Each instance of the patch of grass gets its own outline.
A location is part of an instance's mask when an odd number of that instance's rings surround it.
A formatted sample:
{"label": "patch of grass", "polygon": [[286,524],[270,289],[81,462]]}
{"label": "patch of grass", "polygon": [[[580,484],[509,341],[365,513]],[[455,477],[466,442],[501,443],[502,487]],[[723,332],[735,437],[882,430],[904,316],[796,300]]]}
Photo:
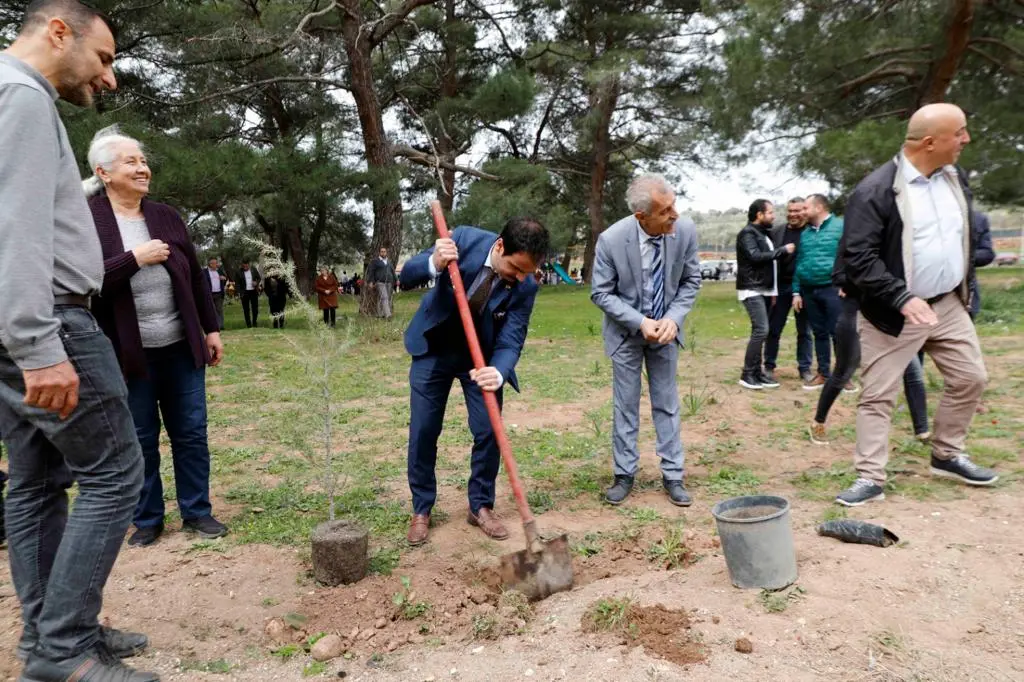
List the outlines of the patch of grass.
{"label": "patch of grass", "polygon": [[[738,451],[742,443],[738,439],[720,440],[711,437],[700,449],[700,453],[697,460],[697,465],[709,467],[719,463],[724,459]],[[717,430],[720,433],[727,433],[731,428],[727,422],[723,422],[726,428],[722,429],[722,423]]]}
{"label": "patch of grass", "polygon": [[902,636],[890,630],[886,629],[876,633],[871,636],[871,644],[879,649],[879,653],[885,656],[894,656],[903,652],[906,650],[906,645]]}
{"label": "patch of grass", "polygon": [[369,571],[371,574],[390,575],[399,564],[401,554],[399,549],[394,548],[388,549],[380,549],[370,558],[369,565]]}
{"label": "patch of grass", "polygon": [[632,521],[640,525],[651,523],[658,521],[662,518],[660,513],[655,509],[648,507],[619,507],[618,513],[628,518]]}
{"label": "patch of grass", "polygon": [[620,598],[606,598],[600,599],[593,604],[587,612],[584,617],[592,626],[594,630],[608,632],[620,631],[629,632],[635,626],[630,623],[631,611],[634,605],[632,599],[628,597]]}
{"label": "patch of grass", "polygon": [[217,553],[222,553],[226,550],[223,541],[219,539],[215,540],[204,540],[195,542],[185,549],[185,554],[199,554],[212,552]]}
{"label": "patch of grass", "polygon": [[694,417],[700,414],[706,407],[716,405],[718,401],[715,395],[709,388],[706,382],[699,390],[691,383],[688,392],[682,395],[681,400],[683,415],[689,417]]}
{"label": "patch of grass", "polygon": [[541,514],[555,508],[555,504],[551,494],[545,490],[538,490],[534,489],[527,492],[527,501],[532,511],[536,514]]}
{"label": "patch of grass", "polygon": [[224,659],[219,659],[208,661],[201,661],[194,659],[183,659],[178,667],[181,672],[197,672],[215,674],[229,674],[235,669],[234,665]]}
{"label": "patch of grass", "polygon": [[801,599],[806,592],[799,586],[791,586],[780,591],[762,590],[758,598],[765,611],[769,613],[780,613],[786,611],[791,604]]}
{"label": "patch of grass", "polygon": [[582,557],[587,557],[596,555],[601,552],[602,547],[600,543],[599,534],[595,533],[587,533],[580,541],[570,545],[570,549],[573,554]]}
{"label": "patch of grass", "polygon": [[415,593],[411,587],[411,579],[404,575],[400,580],[402,586],[401,590],[393,595],[392,601],[396,608],[399,615],[406,620],[413,620],[424,615],[431,609],[431,605],[425,601],[415,599]]}
{"label": "patch of grass", "polygon": [[326,634],[328,633],[320,632],[315,634],[308,637],[306,641],[306,648],[311,649],[316,643],[328,635]]}
{"label": "patch of grass", "polygon": [[834,464],[828,469],[812,468],[804,471],[790,480],[791,484],[798,489],[798,495],[803,499],[822,501],[831,501],[837,493],[851,485],[856,478],[856,474],[849,465]]}
{"label": "patch of grass", "polygon": [[833,505],[833,506],[826,507],[822,515],[821,520],[824,522],[839,520],[847,518],[847,508]]}
{"label": "patch of grass", "polygon": [[657,563],[667,570],[675,569],[692,562],[692,554],[684,544],[681,530],[677,527],[672,527],[667,529],[662,539],[650,546],[647,551],[648,559],[653,563]]}
{"label": "patch of grass", "polygon": [[715,495],[730,497],[745,495],[755,492],[761,484],[761,480],[748,467],[736,467],[724,466],[712,474],[702,483],[709,492]]}
{"label": "patch of grass", "polygon": [[278,600],[272,597],[268,597],[263,599],[261,603],[263,607],[271,607],[275,606],[280,603]]}
{"label": "patch of grass", "polygon": [[919,501],[950,501],[964,498],[963,487],[959,484],[948,480],[933,478],[926,478],[918,476],[895,476],[887,480],[885,490],[887,494],[904,496]]}
{"label": "patch of grass", "polygon": [[303,677],[314,677],[323,675],[327,670],[327,662],[313,661],[306,664],[303,669],[302,674]]}
{"label": "patch of grass", "polygon": [[283,660],[289,660],[304,651],[302,647],[297,644],[287,644],[270,651],[271,655],[282,659]]}
{"label": "patch of grass", "polygon": [[492,614],[475,614],[472,619],[472,623],[473,637],[477,639],[487,639],[493,637],[498,622],[496,616]]}

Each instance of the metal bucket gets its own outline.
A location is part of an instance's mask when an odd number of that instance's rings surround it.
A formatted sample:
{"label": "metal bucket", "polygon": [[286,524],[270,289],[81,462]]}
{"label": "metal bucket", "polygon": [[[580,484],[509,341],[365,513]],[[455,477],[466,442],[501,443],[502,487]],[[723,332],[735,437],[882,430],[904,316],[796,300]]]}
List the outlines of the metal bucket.
{"label": "metal bucket", "polygon": [[755,495],[731,498],[717,503],[712,510],[732,584],[741,588],[781,589],[793,583],[798,577],[788,501],[780,496]]}

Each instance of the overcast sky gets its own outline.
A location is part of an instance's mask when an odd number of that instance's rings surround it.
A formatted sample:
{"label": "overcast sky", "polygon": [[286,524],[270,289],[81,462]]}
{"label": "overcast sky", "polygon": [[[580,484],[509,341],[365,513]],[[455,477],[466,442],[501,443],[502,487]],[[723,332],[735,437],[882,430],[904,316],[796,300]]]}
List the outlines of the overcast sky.
{"label": "overcast sky", "polygon": [[758,160],[724,174],[696,171],[691,171],[691,179],[684,182],[680,188],[687,195],[679,197],[678,208],[683,212],[704,212],[714,209],[723,211],[735,207],[745,211],[754,199],[763,198],[778,202],[787,200],[793,196],[804,196],[811,193],[827,193],[829,185],[819,178],[798,176],[790,169],[777,167],[768,161]]}

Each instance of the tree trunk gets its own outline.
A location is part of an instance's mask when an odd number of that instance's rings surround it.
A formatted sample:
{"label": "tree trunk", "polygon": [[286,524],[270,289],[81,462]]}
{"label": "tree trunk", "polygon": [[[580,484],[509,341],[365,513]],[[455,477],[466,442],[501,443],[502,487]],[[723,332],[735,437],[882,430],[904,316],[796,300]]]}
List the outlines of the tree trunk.
{"label": "tree trunk", "polygon": [[[364,275],[373,257],[381,247],[386,247],[393,262],[401,251],[402,235],[402,207],[399,183],[401,172],[393,157],[384,127],[382,110],[373,79],[372,46],[370,39],[372,32],[364,23],[361,3],[357,0],[347,0],[342,3],[345,16],[342,22],[342,33],[349,64],[349,75],[359,118],[370,179],[374,219],[374,224],[369,251],[365,257],[363,267]],[[359,313],[371,315],[377,311],[377,296],[375,287],[363,286]]]}
{"label": "tree trunk", "polygon": [[[456,13],[456,0],[445,0],[444,69],[442,76],[441,93],[443,99],[450,99],[458,94],[458,59],[457,47],[451,34],[458,19]],[[453,210],[456,175],[454,170],[442,168],[440,174],[442,183],[436,195],[447,215]],[[436,144],[438,153],[441,158],[453,164],[457,158],[457,150],[452,139],[446,133],[448,128],[437,113],[439,125]]]}
{"label": "tree trunk", "polygon": [[312,280],[306,255],[305,245],[302,238],[301,222],[297,222],[286,229],[285,238],[288,244],[291,257],[293,262],[296,282],[304,296],[309,296],[312,290]]}
{"label": "tree trunk", "polygon": [[591,100],[592,111],[596,112],[592,141],[592,161],[591,186],[588,201],[588,211],[590,226],[585,249],[583,267],[583,276],[586,283],[591,281],[597,239],[607,226],[604,217],[604,194],[610,151],[610,124],[616,107],[619,83],[618,76],[612,76],[598,84]]}
{"label": "tree trunk", "polygon": [[970,40],[975,17],[975,0],[953,0],[945,29],[945,40],[939,42],[940,52],[930,66],[928,73],[921,86],[917,104],[918,108],[925,105],[944,101],[946,94],[967,50]]}

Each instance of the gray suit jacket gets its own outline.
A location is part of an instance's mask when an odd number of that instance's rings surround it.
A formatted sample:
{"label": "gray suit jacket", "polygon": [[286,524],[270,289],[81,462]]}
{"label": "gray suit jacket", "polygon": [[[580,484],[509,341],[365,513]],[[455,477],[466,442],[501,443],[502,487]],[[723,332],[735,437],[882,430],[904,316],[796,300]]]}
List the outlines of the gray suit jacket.
{"label": "gray suit jacket", "polygon": [[[632,215],[617,222],[602,233],[598,240],[593,268],[591,300],[605,313],[603,324],[603,336],[606,355],[612,355],[629,336],[637,334],[644,319],[642,308],[643,299],[642,270],[637,221]],[[684,337],[683,329],[685,317],[691,310],[701,285],[696,226],[691,219],[681,217],[676,221],[674,233],[665,238],[665,287],[666,317],[673,320],[679,328],[677,342],[682,345]]]}

